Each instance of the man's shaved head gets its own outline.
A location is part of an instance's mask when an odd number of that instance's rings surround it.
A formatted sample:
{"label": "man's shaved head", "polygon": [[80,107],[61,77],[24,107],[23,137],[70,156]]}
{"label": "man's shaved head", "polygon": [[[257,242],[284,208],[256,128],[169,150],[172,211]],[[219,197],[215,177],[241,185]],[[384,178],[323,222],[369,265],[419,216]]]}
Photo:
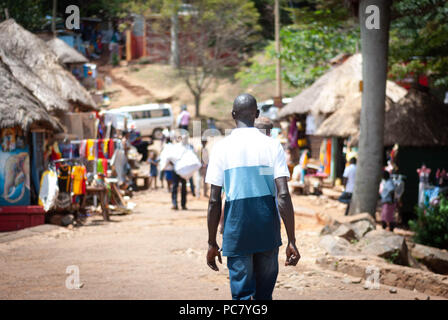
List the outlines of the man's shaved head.
{"label": "man's shaved head", "polygon": [[257,117],[258,117],[259,113],[256,100],[252,95],[246,93],[238,96],[234,100],[232,113],[233,117],[236,121],[251,122],[253,127],[253,123]]}

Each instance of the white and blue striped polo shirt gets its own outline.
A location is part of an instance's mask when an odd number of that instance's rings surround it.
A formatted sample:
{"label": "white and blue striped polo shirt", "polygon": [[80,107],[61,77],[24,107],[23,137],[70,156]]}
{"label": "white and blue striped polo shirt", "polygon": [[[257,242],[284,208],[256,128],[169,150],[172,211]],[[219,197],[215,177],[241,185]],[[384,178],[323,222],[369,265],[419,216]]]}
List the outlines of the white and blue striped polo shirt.
{"label": "white and blue striped polo shirt", "polygon": [[222,186],[226,194],[226,199],[224,213],[224,226],[222,250],[224,256],[230,256],[245,255],[272,250],[281,246],[280,221],[275,201],[276,191],[274,179],[281,177],[289,177],[289,171],[286,162],[285,152],[278,141],[261,133],[257,128],[238,128],[233,130],[231,134],[216,144],[212,151],[207,171],[206,182],[217,186]]}

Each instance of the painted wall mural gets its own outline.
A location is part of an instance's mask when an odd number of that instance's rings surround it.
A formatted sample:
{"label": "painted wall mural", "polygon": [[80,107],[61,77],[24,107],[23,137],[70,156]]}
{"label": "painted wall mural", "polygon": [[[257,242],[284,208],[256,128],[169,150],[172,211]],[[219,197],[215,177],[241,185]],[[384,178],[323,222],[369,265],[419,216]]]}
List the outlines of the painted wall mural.
{"label": "painted wall mural", "polygon": [[29,149],[25,142],[25,137],[21,134],[20,130],[13,130],[10,128],[6,129],[2,129],[1,139],[2,137],[0,155],[0,206],[19,205],[30,205],[30,164]]}

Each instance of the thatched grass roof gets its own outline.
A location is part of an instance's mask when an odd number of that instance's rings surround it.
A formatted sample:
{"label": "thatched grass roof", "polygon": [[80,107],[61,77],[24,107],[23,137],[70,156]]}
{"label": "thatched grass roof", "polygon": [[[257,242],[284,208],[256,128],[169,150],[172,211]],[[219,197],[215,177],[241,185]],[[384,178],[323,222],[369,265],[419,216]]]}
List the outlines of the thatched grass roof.
{"label": "thatched grass roof", "polygon": [[76,50],[68,45],[67,43],[60,39],[55,38],[46,42],[49,47],[57,57],[60,64],[68,64],[87,63],[89,60]]}
{"label": "thatched grass roof", "polygon": [[[12,18],[0,23],[0,57],[10,68],[13,74],[22,84],[28,88],[42,101],[45,99],[44,94],[40,94],[39,90],[42,83],[52,90],[67,101],[81,105],[87,108],[96,109],[96,105],[88,91],[75,79],[71,73],[66,70],[59,64],[56,56],[43,40],[39,38],[16,23]],[[42,80],[37,83],[34,76],[30,74],[29,69]],[[27,66],[29,70],[25,69],[23,65]]]}
{"label": "thatched grass roof", "polygon": [[[443,105],[428,94],[414,90],[410,90],[404,98],[395,103],[388,98],[386,102],[384,139],[384,146],[390,146],[396,143],[403,146],[448,146],[448,107]],[[341,108],[325,120],[319,127],[316,134],[322,136],[351,137],[353,145],[358,142],[360,130],[360,119],[361,107],[359,103],[354,103],[351,107]]]}
{"label": "thatched grass roof", "polygon": [[[355,101],[361,100],[361,93],[359,89],[359,83],[362,79],[362,58],[361,54],[355,54],[349,58],[342,64],[332,68],[319,78],[309,87],[305,89],[288,104],[279,111],[279,117],[282,118],[294,114],[311,113],[315,115],[332,113],[339,109],[350,105]],[[385,95],[396,102],[406,94],[406,90],[394,83],[389,83]]]}
{"label": "thatched grass roof", "polygon": [[11,73],[8,67],[0,60],[0,81],[1,85],[0,94],[0,128],[4,128],[18,126],[27,131],[34,123],[34,125],[46,127],[54,130],[57,132],[63,131],[61,124],[52,116],[48,113],[43,105],[24,87],[19,83]]}

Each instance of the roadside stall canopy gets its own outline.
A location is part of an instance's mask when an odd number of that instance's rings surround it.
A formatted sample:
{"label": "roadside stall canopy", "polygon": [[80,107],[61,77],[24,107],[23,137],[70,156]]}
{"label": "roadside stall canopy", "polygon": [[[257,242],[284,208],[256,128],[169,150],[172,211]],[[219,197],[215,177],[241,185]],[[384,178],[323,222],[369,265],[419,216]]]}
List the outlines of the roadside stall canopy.
{"label": "roadside stall canopy", "polygon": [[[384,135],[384,146],[390,146],[397,143],[401,146],[418,147],[441,146],[448,146],[448,112],[448,108],[439,102],[433,97],[428,94],[412,89],[405,96],[396,103],[389,99],[386,100],[385,122]],[[361,102],[356,100],[347,106],[338,110],[325,120],[317,130],[316,135],[328,137],[334,136],[335,137],[351,138],[351,144],[357,144],[359,138],[360,126]],[[392,82],[388,81],[388,86]]]}
{"label": "roadside stall canopy", "polygon": [[[330,114],[340,109],[353,106],[353,103],[359,103],[359,107],[361,100],[360,82],[362,79],[362,58],[361,54],[355,54],[349,58],[343,63],[331,69],[318,79],[309,87],[305,89],[288,104],[279,111],[279,117],[284,118],[290,115],[297,114],[306,114],[310,113],[315,116],[322,114]],[[406,89],[402,88],[393,82],[388,83],[386,93],[387,97],[396,102],[406,94]]]}
{"label": "roadside stall canopy", "polygon": [[75,49],[73,48],[64,41],[58,38],[54,38],[54,39],[47,41],[47,45],[53,52],[57,57],[60,64],[83,64],[88,62],[88,59]]}
{"label": "roadside stall canopy", "polygon": [[58,120],[47,112],[44,105],[16,80],[10,72],[5,64],[0,59],[0,83],[2,84],[2,88],[0,91],[0,128],[6,128],[18,126],[24,130],[29,130],[33,124],[47,128],[57,132],[63,131],[62,127]]}
{"label": "roadside stall canopy", "polygon": [[[13,75],[40,100],[50,109],[69,110],[67,102],[79,105],[86,110],[96,110],[97,107],[89,92],[78,82],[74,76],[60,65],[56,56],[43,40],[18,25],[12,18],[0,23],[0,57],[3,61],[10,69]],[[51,102],[45,102],[48,97]],[[53,90],[54,94],[48,92]]]}

